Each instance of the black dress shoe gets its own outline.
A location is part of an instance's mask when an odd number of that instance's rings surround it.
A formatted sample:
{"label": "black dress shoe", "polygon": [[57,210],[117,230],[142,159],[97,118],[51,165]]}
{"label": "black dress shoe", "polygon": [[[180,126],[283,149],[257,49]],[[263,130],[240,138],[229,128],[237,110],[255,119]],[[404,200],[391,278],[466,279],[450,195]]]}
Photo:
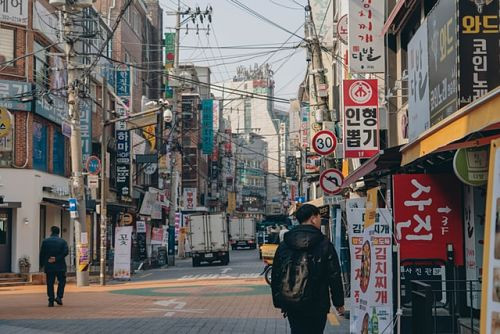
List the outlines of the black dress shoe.
{"label": "black dress shoe", "polygon": [[63,304],[62,299],[58,298],[56,298],[55,301],[57,304],[62,306]]}
{"label": "black dress shoe", "polygon": [[54,302],[49,302],[48,305],[48,307],[54,307]]}

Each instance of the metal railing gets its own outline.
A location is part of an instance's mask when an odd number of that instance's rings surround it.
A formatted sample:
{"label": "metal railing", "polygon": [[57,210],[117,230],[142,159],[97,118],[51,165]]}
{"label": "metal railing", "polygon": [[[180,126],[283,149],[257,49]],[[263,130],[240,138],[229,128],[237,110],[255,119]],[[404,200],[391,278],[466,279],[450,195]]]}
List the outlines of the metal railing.
{"label": "metal railing", "polygon": [[[454,333],[459,333],[459,318],[467,318],[463,323],[467,324],[464,329],[468,329],[470,333],[474,333],[474,321],[478,316],[478,310],[473,309],[474,300],[478,300],[481,293],[481,282],[478,280],[441,280],[442,288],[436,288],[435,281],[425,280],[411,280],[411,287],[409,292],[411,296],[411,324],[413,333],[430,333],[435,334]],[[440,300],[440,296],[445,296],[444,300]]]}

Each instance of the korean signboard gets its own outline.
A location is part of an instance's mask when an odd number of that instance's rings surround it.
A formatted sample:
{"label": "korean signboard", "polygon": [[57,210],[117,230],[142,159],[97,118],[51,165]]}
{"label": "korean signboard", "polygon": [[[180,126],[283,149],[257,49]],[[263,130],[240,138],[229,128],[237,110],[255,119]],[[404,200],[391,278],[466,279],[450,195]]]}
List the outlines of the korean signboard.
{"label": "korean signboard", "polygon": [[490,158],[486,205],[485,242],[484,246],[483,273],[481,303],[481,321],[480,323],[481,333],[490,334],[497,334],[500,330],[500,289],[497,288],[500,284],[500,138],[492,142],[490,148]]}
{"label": "korean signboard", "polygon": [[164,38],[165,44],[165,59],[166,69],[170,69],[173,68],[175,59],[175,33],[165,33],[165,40]]}
{"label": "korean signboard", "polygon": [[27,0],[3,0],[0,4],[0,22],[10,23],[22,25],[27,25],[28,21],[29,1]]}
{"label": "korean signboard", "polygon": [[116,72],[116,90],[117,96],[130,96],[131,71],[129,67],[127,65],[123,65],[117,69]]}
{"label": "korean signboard", "polygon": [[82,161],[85,163],[92,153],[92,101],[89,99],[80,99],[79,104],[81,137],[82,145]]}
{"label": "korean signboard", "polygon": [[116,187],[120,196],[130,196],[130,165],[131,161],[130,156],[130,130],[116,130]]}
{"label": "korean signboard", "polygon": [[433,258],[447,261],[447,247],[451,244],[455,253],[456,265],[463,265],[463,228],[461,208],[461,184],[453,175],[427,174],[400,174],[393,177],[394,203],[394,213],[396,238],[400,239],[401,259],[426,259]]}
{"label": "korean signboard", "polygon": [[308,174],[319,174],[321,165],[321,156],[317,155],[307,155],[306,160],[305,169],[305,173]]}
{"label": "korean signboard", "polygon": [[53,103],[49,103],[49,101],[46,97],[42,96],[36,98],[35,109],[35,113],[59,125],[67,118],[67,114],[68,106],[67,108],[66,98],[62,96],[50,95],[51,101]]}
{"label": "korean signboard", "polygon": [[184,188],[183,191],[183,209],[186,210],[192,210],[197,207],[197,188]]}
{"label": "korean signboard", "polygon": [[31,92],[31,84],[24,82],[18,81],[0,80],[0,106],[8,109],[11,111],[16,110],[27,111],[31,111],[31,102],[24,103],[20,102],[20,98],[15,98],[11,100],[3,98],[21,96],[30,92]]}
{"label": "korean signboard", "polygon": [[381,33],[384,23],[384,17],[385,1],[375,0],[349,0],[348,38],[349,42],[349,67],[352,72],[370,73],[385,72],[385,62],[384,37]]}
{"label": "korean signboard", "polygon": [[363,229],[364,209],[347,208],[347,220],[349,228],[351,263],[351,306],[350,333],[368,333],[368,328],[372,329],[371,333],[392,333],[393,306],[392,285],[392,219],[390,209],[377,209],[375,224]]}
{"label": "korean signboard", "polygon": [[343,140],[344,146],[344,154],[345,158],[369,158],[379,152],[379,138],[378,125],[379,121],[378,102],[378,88],[376,79],[371,79],[367,80],[343,80],[344,104],[344,136]]}
{"label": "korean signboard", "polygon": [[293,156],[288,156],[286,162],[286,177],[290,178],[293,180],[297,180],[297,158]]}
{"label": "korean signboard", "polygon": [[420,27],[411,40],[408,45],[408,84],[409,88],[408,109],[408,137],[411,142],[413,140],[430,127],[429,114],[429,79],[428,66],[427,21]]}
{"label": "korean signboard", "polygon": [[457,110],[457,35],[456,12],[456,1],[444,0],[440,0],[430,13],[427,20],[428,28],[428,44],[429,56],[428,60],[429,70],[430,120],[431,127]]}
{"label": "korean signboard", "polygon": [[164,231],[163,228],[158,228],[154,227],[152,228],[151,239],[151,244],[161,245],[163,241],[163,235]]}
{"label": "korean signboard", "polygon": [[131,237],[133,226],[117,226],[115,232],[114,264],[113,275],[114,279],[130,279],[130,275],[131,247],[132,244]]}
{"label": "korean signboard", "polygon": [[309,138],[310,134],[309,127],[309,113],[310,109],[309,105],[302,105],[301,110],[301,128],[300,132],[301,144],[302,148],[308,148],[309,146]]}
{"label": "korean signboard", "polygon": [[213,111],[213,99],[204,99],[202,102],[202,113],[201,117],[202,125],[201,133],[202,145],[202,150],[203,154],[212,154],[214,145]]}
{"label": "korean signboard", "polygon": [[460,67],[460,83],[459,87],[460,107],[472,102],[498,86],[500,84],[499,67],[499,45],[498,41],[499,25],[499,1],[486,1],[479,12],[478,6],[472,1],[459,1],[459,37],[460,43],[459,47]]}

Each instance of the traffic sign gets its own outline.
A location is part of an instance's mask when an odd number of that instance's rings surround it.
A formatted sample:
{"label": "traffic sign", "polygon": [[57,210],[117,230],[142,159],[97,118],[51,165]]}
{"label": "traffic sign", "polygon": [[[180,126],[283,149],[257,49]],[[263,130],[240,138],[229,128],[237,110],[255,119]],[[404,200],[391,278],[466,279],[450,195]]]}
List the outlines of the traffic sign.
{"label": "traffic sign", "polygon": [[315,152],[321,155],[328,155],[334,152],[336,148],[337,144],[337,139],[333,132],[328,130],[323,130],[316,133],[313,138],[312,143],[313,148]]}
{"label": "traffic sign", "polygon": [[77,211],[77,202],[76,198],[69,198],[68,201],[69,205],[69,209],[70,213],[72,211]]}
{"label": "traffic sign", "polygon": [[340,193],[342,191],[343,177],[341,171],[331,168],[333,169],[328,169],[323,172],[320,176],[320,185],[324,192],[328,194],[333,195]]}
{"label": "traffic sign", "polygon": [[8,136],[11,130],[11,115],[9,111],[6,108],[0,107],[0,138],[2,138]]}
{"label": "traffic sign", "polygon": [[87,159],[86,164],[86,169],[89,174],[93,175],[97,175],[100,173],[101,169],[101,162],[99,158],[95,156],[91,156]]}

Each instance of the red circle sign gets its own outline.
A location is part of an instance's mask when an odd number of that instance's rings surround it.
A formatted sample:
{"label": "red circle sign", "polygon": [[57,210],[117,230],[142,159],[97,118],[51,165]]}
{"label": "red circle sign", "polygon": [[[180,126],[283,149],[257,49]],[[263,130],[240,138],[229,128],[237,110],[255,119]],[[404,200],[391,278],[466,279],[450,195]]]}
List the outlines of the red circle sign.
{"label": "red circle sign", "polygon": [[331,131],[327,130],[323,130],[316,133],[313,138],[312,143],[313,148],[315,152],[321,155],[328,155],[334,152],[336,148],[337,144],[337,139],[335,135]]}
{"label": "red circle sign", "polygon": [[340,193],[342,191],[343,177],[342,173],[339,170],[331,168],[333,169],[328,169],[323,172],[320,176],[320,185],[324,192],[328,194],[333,195]]}

